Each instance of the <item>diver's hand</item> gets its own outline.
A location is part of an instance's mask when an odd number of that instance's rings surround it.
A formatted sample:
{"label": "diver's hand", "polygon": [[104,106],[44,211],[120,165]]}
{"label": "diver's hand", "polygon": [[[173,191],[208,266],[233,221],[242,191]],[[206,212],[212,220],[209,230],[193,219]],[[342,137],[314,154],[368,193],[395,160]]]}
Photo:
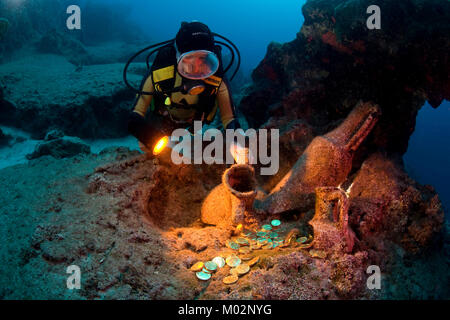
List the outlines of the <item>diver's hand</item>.
{"label": "diver's hand", "polygon": [[251,160],[251,155],[248,148],[240,146],[239,144],[235,142],[230,145],[230,152],[234,159],[237,164],[248,164],[253,163]]}

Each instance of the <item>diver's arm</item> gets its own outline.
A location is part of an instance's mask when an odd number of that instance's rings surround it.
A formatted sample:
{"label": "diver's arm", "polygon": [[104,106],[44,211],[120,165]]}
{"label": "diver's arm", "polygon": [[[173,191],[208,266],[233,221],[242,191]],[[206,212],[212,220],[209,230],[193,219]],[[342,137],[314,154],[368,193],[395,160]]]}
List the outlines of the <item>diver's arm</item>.
{"label": "diver's arm", "polygon": [[[221,114],[221,118],[223,125],[224,129],[231,129],[236,130],[241,128],[241,127],[237,119],[235,108],[233,102],[229,84],[225,78],[218,90],[217,98]],[[240,145],[238,139],[231,143],[229,150],[235,160],[237,164],[244,164],[253,163],[253,162],[250,156],[249,151],[245,144],[246,137],[244,135],[244,145]]]}
{"label": "diver's arm", "polygon": [[217,100],[220,110],[221,118],[224,129],[237,129],[241,127],[237,119],[236,115],[235,108],[232,98],[230,86],[227,80],[223,79],[218,91],[217,96]]}
{"label": "diver's arm", "polygon": [[[128,124],[128,130],[130,134],[137,138],[140,142],[146,146],[149,144],[151,137],[151,133],[152,131],[148,123],[145,118],[152,101],[152,95],[139,95],[136,103],[134,108],[129,117]],[[141,90],[147,92],[153,92],[153,85],[151,76],[149,76],[141,86]]]}

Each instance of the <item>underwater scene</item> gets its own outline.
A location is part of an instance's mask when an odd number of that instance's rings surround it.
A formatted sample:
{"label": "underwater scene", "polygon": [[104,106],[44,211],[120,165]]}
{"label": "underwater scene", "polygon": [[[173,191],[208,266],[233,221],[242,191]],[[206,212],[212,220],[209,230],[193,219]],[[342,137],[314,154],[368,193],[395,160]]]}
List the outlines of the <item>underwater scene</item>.
{"label": "underwater scene", "polygon": [[[450,0],[337,0],[227,1],[61,0],[0,0],[0,300],[437,300],[450,300]],[[188,305],[178,314],[189,314]]]}

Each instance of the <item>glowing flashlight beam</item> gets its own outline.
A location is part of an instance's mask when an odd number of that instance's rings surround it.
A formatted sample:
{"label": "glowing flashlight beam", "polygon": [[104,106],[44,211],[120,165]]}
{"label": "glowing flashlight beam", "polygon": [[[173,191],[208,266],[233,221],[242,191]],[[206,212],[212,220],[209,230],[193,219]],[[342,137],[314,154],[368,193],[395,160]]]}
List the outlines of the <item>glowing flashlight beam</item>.
{"label": "glowing flashlight beam", "polygon": [[166,136],[162,138],[156,143],[156,144],[153,150],[153,154],[156,155],[160,154],[165,148],[168,144],[169,142],[169,138],[170,137]]}

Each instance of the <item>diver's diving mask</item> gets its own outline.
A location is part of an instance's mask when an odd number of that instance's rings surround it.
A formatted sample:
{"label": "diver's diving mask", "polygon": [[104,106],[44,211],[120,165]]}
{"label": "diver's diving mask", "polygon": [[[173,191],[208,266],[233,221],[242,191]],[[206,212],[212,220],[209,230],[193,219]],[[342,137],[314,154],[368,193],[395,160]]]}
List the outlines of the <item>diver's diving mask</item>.
{"label": "diver's diving mask", "polygon": [[211,76],[218,71],[219,67],[219,60],[216,54],[210,51],[206,50],[197,50],[193,51],[190,51],[183,54],[178,58],[178,62],[177,69],[180,75],[187,79],[196,80],[200,80],[205,79]]}

